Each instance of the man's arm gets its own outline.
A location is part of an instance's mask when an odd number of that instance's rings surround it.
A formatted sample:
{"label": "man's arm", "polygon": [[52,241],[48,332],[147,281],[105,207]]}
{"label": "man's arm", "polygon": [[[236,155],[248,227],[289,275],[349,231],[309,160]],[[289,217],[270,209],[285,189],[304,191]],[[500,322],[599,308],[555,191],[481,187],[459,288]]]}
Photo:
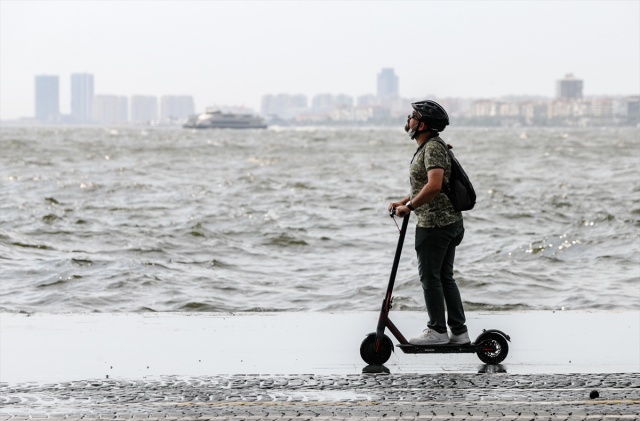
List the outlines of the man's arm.
{"label": "man's arm", "polygon": [[[422,189],[410,202],[411,206],[415,209],[432,201],[441,191],[444,177],[444,170],[441,168],[432,168],[427,173],[428,181]],[[396,213],[397,216],[402,217],[410,212],[410,208],[405,205],[397,208]]]}

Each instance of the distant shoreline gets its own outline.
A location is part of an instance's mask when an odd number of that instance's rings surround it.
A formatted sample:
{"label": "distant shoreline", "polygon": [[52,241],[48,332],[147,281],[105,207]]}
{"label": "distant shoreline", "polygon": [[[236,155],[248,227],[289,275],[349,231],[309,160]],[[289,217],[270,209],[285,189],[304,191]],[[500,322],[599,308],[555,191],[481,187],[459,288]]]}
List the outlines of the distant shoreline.
{"label": "distant shoreline", "polygon": [[[26,122],[18,120],[0,120],[0,128],[8,128],[63,129],[126,129],[159,130],[175,129],[180,130],[196,130],[183,128],[181,124],[151,125],[117,124],[108,125],[102,124],[46,124],[35,122]],[[464,124],[457,122],[446,130],[450,131],[458,129],[552,129],[582,130],[604,128],[635,129],[640,128],[640,124],[604,124],[580,126],[576,125],[503,125],[499,123],[485,124]],[[323,129],[377,128],[402,130],[401,120],[390,122],[352,123],[335,122],[331,123],[304,123],[270,124],[267,129],[242,129],[245,130],[262,130],[308,128]],[[234,129],[202,129],[206,130],[236,130]]]}

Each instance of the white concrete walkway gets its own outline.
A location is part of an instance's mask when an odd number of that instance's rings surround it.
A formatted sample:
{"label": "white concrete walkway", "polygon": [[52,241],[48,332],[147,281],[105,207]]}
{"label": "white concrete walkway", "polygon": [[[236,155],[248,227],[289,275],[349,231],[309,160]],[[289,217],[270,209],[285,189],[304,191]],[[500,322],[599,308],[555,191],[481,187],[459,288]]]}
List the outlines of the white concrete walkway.
{"label": "white concrete walkway", "polygon": [[[358,374],[366,366],[359,356],[359,347],[366,334],[375,330],[378,314],[374,312],[354,313],[251,313],[237,314],[191,313],[83,314],[0,314],[0,381],[9,383],[26,382],[55,382],[86,379],[137,378],[168,375],[201,376],[225,374]],[[510,352],[501,367],[514,374],[617,373],[640,372],[640,312],[605,312],[550,311],[546,312],[474,312],[466,314],[472,340],[484,329],[500,329],[511,336]],[[430,355],[409,355],[397,350],[386,365],[392,373],[478,372],[484,366],[474,354]],[[424,312],[391,312],[391,319],[408,338],[424,329],[426,317]]]}

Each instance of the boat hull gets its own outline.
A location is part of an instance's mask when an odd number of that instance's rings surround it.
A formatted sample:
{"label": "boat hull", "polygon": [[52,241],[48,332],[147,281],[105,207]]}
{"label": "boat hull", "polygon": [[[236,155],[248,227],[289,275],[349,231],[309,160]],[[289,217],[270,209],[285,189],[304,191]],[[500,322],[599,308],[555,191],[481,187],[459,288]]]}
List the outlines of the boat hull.
{"label": "boat hull", "polygon": [[183,126],[184,128],[195,129],[266,129],[268,126],[262,118],[253,115],[243,114],[223,113],[219,111],[209,111],[190,118]]}

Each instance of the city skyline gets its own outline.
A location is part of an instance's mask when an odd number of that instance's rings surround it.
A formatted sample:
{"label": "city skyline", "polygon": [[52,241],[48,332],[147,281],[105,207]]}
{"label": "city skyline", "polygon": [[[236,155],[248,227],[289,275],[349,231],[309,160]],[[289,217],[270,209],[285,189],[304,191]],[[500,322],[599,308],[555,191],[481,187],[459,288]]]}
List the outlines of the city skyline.
{"label": "city skyline", "polygon": [[375,93],[376,74],[383,68],[394,68],[400,79],[399,92],[402,97],[498,97],[511,94],[553,97],[553,81],[570,72],[586,80],[584,95],[636,95],[640,89],[640,4],[636,2],[375,2],[371,3],[349,2],[162,2],[149,9],[147,2],[20,2],[3,0],[0,4],[0,117],[5,120],[33,115],[34,75],[60,74],[60,113],[70,114],[69,80],[66,75],[77,73],[96,74],[95,94],[120,96],[193,94],[197,110],[210,105],[237,105],[259,110],[263,94],[298,93],[308,96],[324,93],[342,93],[354,97]]}
{"label": "city skyline", "polygon": [[[578,126],[601,125],[637,125],[640,121],[640,95],[605,97],[584,97],[584,81],[571,73],[555,81],[556,98],[513,97],[496,99],[450,98],[435,98],[444,105],[448,112],[461,125],[559,125]],[[59,77],[55,75],[35,75],[35,118],[22,120],[46,124],[90,124],[181,125],[194,115],[212,108],[225,111],[255,114],[256,110],[233,107],[208,107],[204,110],[196,110],[192,95],[163,95],[158,106],[158,97],[138,95],[126,96],[93,94],[94,78],[93,74],[71,74],[72,111],[68,116],[59,113]],[[276,124],[389,124],[406,115],[409,103],[422,98],[402,98],[399,93],[399,79],[393,68],[384,68],[377,74],[376,95],[368,94],[355,98],[344,94],[318,94],[312,97],[310,103],[305,95],[281,93],[276,95],[268,94],[262,96],[260,113]]]}
{"label": "city skyline", "polygon": [[[376,72],[376,82],[370,91],[375,91],[375,94],[368,93],[354,97],[341,93],[315,93],[308,98],[303,94],[293,94],[286,92],[261,95],[260,106],[256,109],[242,105],[210,103],[198,108],[193,99],[194,95],[148,95],[132,94],[126,95],[104,94],[93,94],[94,75],[89,73],[71,73],[71,112],[66,116],[58,110],[58,116],[71,123],[112,122],[116,123],[142,121],[139,117],[141,105],[140,101],[154,99],[156,103],[154,111],[150,111],[148,103],[144,108],[143,115],[156,116],[145,121],[176,120],[175,113],[169,110],[180,110],[178,120],[186,117],[184,110],[192,110],[190,114],[202,112],[211,107],[255,113],[273,114],[265,111],[265,99],[269,97],[290,97],[298,100],[297,108],[308,108],[314,111],[322,110],[324,101],[327,112],[333,105],[352,106],[371,106],[380,105],[377,101],[382,100],[395,99],[406,100],[399,93],[399,78],[393,67],[385,67]],[[635,97],[639,95],[583,95],[584,81],[572,73],[568,73],[554,81],[555,93],[549,96],[521,94],[479,98],[467,97],[449,98],[482,102],[497,100],[511,97],[542,100],[565,99],[627,97]],[[60,101],[59,75],[35,75],[36,100],[34,104],[35,113],[30,116],[23,116],[18,119],[34,118],[42,122],[55,122],[49,116],[46,120],[38,116],[38,109],[43,107],[37,103],[42,94],[38,94],[39,84],[43,84],[43,79],[48,79],[47,92],[52,92],[52,78],[55,78],[55,85],[58,90],[55,94],[56,101]],[[101,119],[92,114],[92,106],[97,101],[103,109],[106,101],[111,111],[104,114],[110,117]],[[138,115],[134,115],[133,105],[129,113],[129,101],[137,102],[136,110]],[[51,99],[45,99],[47,103],[46,107],[52,108]],[[115,114],[119,115],[118,119],[111,118]],[[59,103],[55,109],[62,110]],[[279,117],[288,114],[286,110]],[[184,101],[191,102],[186,106]],[[121,104],[116,107],[115,102]]]}
{"label": "city skyline", "polygon": [[144,124],[163,122],[178,122],[196,113],[193,96],[189,95],[162,95],[159,102],[157,97],[152,95],[134,95],[128,96],[109,94],[94,94],[94,75],[89,73],[71,74],[71,109],[69,114],[60,113],[60,75],[35,75],[35,82],[34,115],[22,117],[18,120],[49,124],[92,124],[96,123],[111,124],[133,123]]}
{"label": "city skyline", "polygon": [[[181,119],[204,110],[196,110],[192,95],[164,95],[160,97],[160,104],[158,108],[158,97],[153,95],[134,95],[94,94],[94,75],[89,73],[73,73],[71,77],[71,113],[65,115],[60,110],[60,100],[59,75],[35,75],[35,115],[21,117],[27,120],[32,117],[40,123],[61,123],[82,124],[98,122],[107,123],[166,121]],[[377,74],[376,95],[368,94],[357,98],[357,105],[372,106],[379,105],[376,100],[391,100],[400,98],[398,87],[399,79],[393,68],[384,68]],[[300,94],[293,95],[286,93],[275,95],[266,94],[261,97],[261,109],[255,110],[247,108],[244,112],[272,114],[282,118],[288,113],[284,110],[272,112],[270,108],[291,108],[308,109],[307,96]],[[354,98],[344,94],[325,93],[313,95],[310,106],[313,111],[330,112],[334,106],[354,107]],[[272,96],[276,100],[284,96],[293,98],[294,104],[278,104],[274,107],[269,103]],[[221,108],[236,108],[236,106],[222,105]]]}

